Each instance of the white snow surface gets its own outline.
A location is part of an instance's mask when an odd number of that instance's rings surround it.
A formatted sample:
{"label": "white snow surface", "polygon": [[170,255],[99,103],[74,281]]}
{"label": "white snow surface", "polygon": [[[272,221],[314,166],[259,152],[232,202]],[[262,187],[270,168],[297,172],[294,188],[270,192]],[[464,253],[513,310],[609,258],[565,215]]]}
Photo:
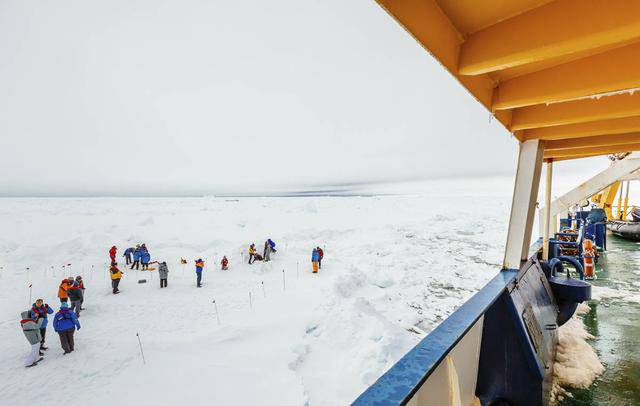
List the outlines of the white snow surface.
{"label": "white snow surface", "polygon": [[[485,184],[475,190],[461,188],[444,193],[358,197],[164,198],[0,199],[0,281],[4,288],[0,300],[0,392],[3,405],[78,403],[96,405],[216,405],[239,404],[282,405],[333,405],[349,403],[412,347],[445,318],[495,275],[502,259],[510,199],[510,184],[488,191]],[[19,326],[20,314],[39,296],[58,310],[57,286],[67,274],[83,275],[87,290],[81,330],[76,333],[76,352],[64,357],[50,320],[47,336],[48,352],[38,367],[26,369],[21,364],[29,348]],[[120,295],[112,295],[106,267],[110,245],[118,245],[120,257],[125,247],[146,242],[153,260],[166,260],[170,268],[168,288],[160,290],[156,273],[125,271]],[[247,265],[243,253],[251,241],[260,247],[270,237],[279,245],[271,263]],[[318,275],[310,274],[310,253],[316,244],[326,249],[322,269]],[[193,259],[205,258],[204,287],[196,290]],[[230,259],[230,271],[221,271],[218,264],[223,254]],[[136,334],[141,336],[146,363],[141,358]],[[221,324],[217,323],[212,301],[216,300]],[[180,257],[190,261],[184,269],[179,263]],[[33,298],[30,303],[28,285],[33,283]],[[144,277],[149,283],[137,284]]]}

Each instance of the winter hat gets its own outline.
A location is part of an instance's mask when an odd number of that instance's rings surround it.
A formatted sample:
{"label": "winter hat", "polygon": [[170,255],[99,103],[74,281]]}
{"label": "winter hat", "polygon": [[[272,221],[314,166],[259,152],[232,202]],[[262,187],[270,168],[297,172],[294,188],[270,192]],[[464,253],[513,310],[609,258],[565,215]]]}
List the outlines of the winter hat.
{"label": "winter hat", "polygon": [[60,309],[68,309],[69,307],[68,303],[66,302],[62,302],[60,306]]}
{"label": "winter hat", "polygon": [[76,281],[81,281],[82,280],[82,276],[79,275],[75,277]]}

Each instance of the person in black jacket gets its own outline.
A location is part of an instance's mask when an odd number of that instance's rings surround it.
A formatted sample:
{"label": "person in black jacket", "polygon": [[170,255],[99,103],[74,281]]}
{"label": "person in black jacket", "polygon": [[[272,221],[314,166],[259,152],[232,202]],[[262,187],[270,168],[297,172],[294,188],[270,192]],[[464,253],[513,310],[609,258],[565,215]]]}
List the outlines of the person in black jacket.
{"label": "person in black jacket", "polygon": [[80,318],[81,305],[83,298],[83,292],[81,288],[80,284],[76,279],[68,289],[68,293],[71,307],[70,309],[75,312],[76,316]]}

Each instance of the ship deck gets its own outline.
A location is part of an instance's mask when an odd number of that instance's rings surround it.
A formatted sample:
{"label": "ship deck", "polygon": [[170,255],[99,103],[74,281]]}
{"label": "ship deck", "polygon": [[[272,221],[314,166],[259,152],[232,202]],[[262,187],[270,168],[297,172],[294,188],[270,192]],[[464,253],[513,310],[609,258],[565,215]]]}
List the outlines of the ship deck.
{"label": "ship deck", "polygon": [[[640,405],[640,331],[640,304],[637,300],[640,295],[640,243],[629,241],[608,233],[608,249],[601,257],[597,269],[597,280],[591,282],[594,286],[610,288],[624,293],[623,297],[613,297],[588,303],[591,309],[584,317],[584,322],[587,329],[595,338],[591,343],[596,350],[606,370],[589,389],[570,389],[573,398],[567,398],[560,403],[561,406],[612,405]],[[629,296],[635,296],[636,301],[629,301]]]}

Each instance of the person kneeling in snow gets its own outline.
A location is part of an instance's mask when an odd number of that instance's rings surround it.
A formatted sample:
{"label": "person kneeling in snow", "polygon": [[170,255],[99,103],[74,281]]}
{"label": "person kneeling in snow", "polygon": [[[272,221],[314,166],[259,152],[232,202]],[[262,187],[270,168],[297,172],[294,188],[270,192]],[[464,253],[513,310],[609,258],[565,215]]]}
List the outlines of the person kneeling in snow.
{"label": "person kneeling in snow", "polygon": [[112,282],[113,294],[115,294],[119,293],[119,289],[118,288],[120,281],[122,277],[122,272],[118,269],[117,264],[116,262],[113,262],[109,270]]}
{"label": "person kneeling in snow", "polygon": [[164,262],[159,262],[158,273],[160,281],[160,288],[167,287],[167,283],[168,273],[169,272],[167,264],[163,261]]}
{"label": "person kneeling in snow", "polygon": [[74,351],[74,334],[76,327],[79,331],[81,327],[78,319],[75,313],[71,310],[69,308],[67,303],[62,303],[59,311],[55,314],[53,324],[54,330],[59,334],[61,345],[64,351],[64,355]]}
{"label": "person kneeling in snow", "polygon": [[223,255],[223,259],[221,261],[221,269],[224,270],[228,270],[228,260],[225,255],[224,257]]}
{"label": "person kneeling in snow", "polygon": [[35,366],[42,358],[38,357],[43,354],[40,349],[42,338],[41,333],[41,329],[45,319],[42,318],[37,321],[31,317],[30,311],[25,311],[20,314],[22,318],[21,323],[22,329],[25,336],[31,346],[31,350],[25,359],[25,366],[30,367]]}

